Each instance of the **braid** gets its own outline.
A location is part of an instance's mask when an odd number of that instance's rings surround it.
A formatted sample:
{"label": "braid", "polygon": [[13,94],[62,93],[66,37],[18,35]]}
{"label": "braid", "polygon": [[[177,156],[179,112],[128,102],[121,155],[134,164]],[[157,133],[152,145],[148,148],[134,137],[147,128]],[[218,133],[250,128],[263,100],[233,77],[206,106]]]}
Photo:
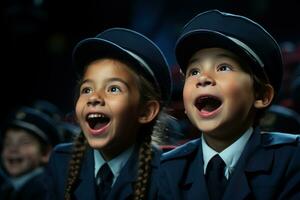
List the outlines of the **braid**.
{"label": "braid", "polygon": [[[151,147],[153,130],[156,123],[156,119],[151,121],[151,122],[144,126],[142,132],[146,133],[141,137],[143,138],[138,138],[138,142],[141,142],[141,145],[139,149],[138,162],[138,168],[137,177],[136,181],[134,185],[133,200],[146,200],[147,198],[148,186],[149,188],[151,173],[151,163],[153,154],[152,153],[152,147]],[[138,79],[140,80],[139,84],[141,97],[141,101],[142,105],[150,100],[155,100],[160,103],[161,96],[159,88],[156,88],[153,83],[148,80],[142,75],[138,75]]]}
{"label": "braid", "polygon": [[65,200],[71,200],[71,195],[73,191],[74,187],[75,184],[78,178],[79,173],[81,165],[81,163],[87,144],[84,136],[81,132],[75,139],[74,144],[74,148],[72,153],[72,157],[69,163],[69,168],[67,182],[65,190]]}
{"label": "braid", "polygon": [[137,180],[134,187],[134,200],[143,200],[147,198],[147,193],[148,185],[151,173],[151,168],[150,164],[152,159],[151,140],[151,136],[147,134],[139,150],[139,160],[138,173]]}

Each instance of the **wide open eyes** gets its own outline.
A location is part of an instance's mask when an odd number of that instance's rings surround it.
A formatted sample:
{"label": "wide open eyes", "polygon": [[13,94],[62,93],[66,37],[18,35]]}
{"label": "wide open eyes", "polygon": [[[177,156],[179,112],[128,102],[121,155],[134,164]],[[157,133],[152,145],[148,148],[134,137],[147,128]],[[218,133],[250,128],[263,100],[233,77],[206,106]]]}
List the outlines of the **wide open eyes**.
{"label": "wide open eyes", "polygon": [[233,67],[231,65],[224,63],[217,66],[217,71],[232,71]]}
{"label": "wide open eyes", "polygon": [[80,91],[81,94],[89,94],[93,91],[91,87],[82,87]]}
{"label": "wide open eyes", "polygon": [[200,70],[197,68],[191,68],[190,70],[189,68],[187,75],[186,73],[186,77],[192,76],[196,76],[196,75],[200,74]]}
{"label": "wide open eyes", "polygon": [[121,87],[120,87],[116,85],[112,85],[108,87],[107,92],[115,94],[120,93],[122,92]]}

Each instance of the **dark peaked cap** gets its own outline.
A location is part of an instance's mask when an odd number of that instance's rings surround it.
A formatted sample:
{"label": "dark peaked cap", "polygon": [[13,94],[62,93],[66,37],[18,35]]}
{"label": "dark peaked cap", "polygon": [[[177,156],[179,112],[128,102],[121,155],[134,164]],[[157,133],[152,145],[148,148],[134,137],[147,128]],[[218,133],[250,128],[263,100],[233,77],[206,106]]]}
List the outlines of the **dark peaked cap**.
{"label": "dark peaked cap", "polygon": [[185,26],[176,44],[176,55],[178,63],[183,72],[185,73],[188,62],[192,55],[197,51],[204,48],[215,47],[219,47],[227,49],[250,62],[250,67],[256,75],[268,79],[277,93],[280,88],[282,79],[283,68],[281,51],[279,46],[272,36],[261,26],[255,22],[245,17],[215,10],[210,10],[199,14],[189,21]]}
{"label": "dark peaked cap", "polygon": [[171,73],[167,61],[159,48],[151,40],[139,33],[129,29],[121,28],[112,28],[104,31],[93,38],[88,38],[81,41],[75,46],[73,53],[73,63],[75,64],[76,70],[79,74],[82,74],[84,67],[93,60],[105,57],[110,57],[124,59],[136,64],[135,70],[142,73],[153,83],[160,89],[162,95],[162,99],[167,102],[170,101],[172,84],[171,77]]}
{"label": "dark peaked cap", "polygon": [[35,109],[30,107],[24,106],[25,107],[21,107],[14,112],[9,115],[4,125],[3,131],[4,131],[11,127],[17,127],[28,131],[33,135],[34,135],[39,138],[46,143],[47,143],[53,146],[61,142],[61,137],[55,123],[50,117],[43,113]]}

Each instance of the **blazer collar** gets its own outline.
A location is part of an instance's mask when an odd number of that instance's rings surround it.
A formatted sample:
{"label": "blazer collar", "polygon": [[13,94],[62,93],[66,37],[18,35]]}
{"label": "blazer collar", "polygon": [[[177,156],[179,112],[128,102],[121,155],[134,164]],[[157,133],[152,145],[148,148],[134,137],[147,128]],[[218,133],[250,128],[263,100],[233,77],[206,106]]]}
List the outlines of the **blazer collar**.
{"label": "blazer collar", "polygon": [[186,178],[184,182],[184,184],[188,184],[192,183],[199,178],[202,173],[203,176],[203,157],[201,140],[200,139],[195,142],[190,144],[188,150],[184,153],[188,153],[186,158],[186,162],[194,162],[194,164],[192,165],[188,163],[186,165],[191,167],[186,171],[193,172],[195,173],[188,173],[186,174]]}
{"label": "blazer collar", "polygon": [[265,149],[261,143],[261,136],[260,131],[257,127],[252,135],[241,156],[236,168],[229,181],[224,195],[223,199],[239,199],[237,200],[244,199],[248,199],[251,195],[251,189],[249,185],[248,177],[250,173],[268,171],[271,169],[274,157],[272,150]]}
{"label": "blazer collar", "polygon": [[[96,190],[95,192],[96,185],[94,175],[94,161],[93,150],[90,148],[88,148],[83,159],[77,186],[76,187],[74,193],[76,199],[88,199],[92,200],[96,199]],[[123,168],[113,187],[110,195],[107,199],[115,199],[115,195],[121,196],[125,199],[133,193],[133,183],[135,182],[137,174],[138,152],[138,146],[136,146],[132,154]],[[160,161],[160,156],[161,152],[155,148],[153,158],[151,164],[153,168],[158,168]]]}
{"label": "blazer collar", "polygon": [[[77,186],[76,187],[74,193],[75,199],[85,199],[96,200],[96,184],[94,176],[94,161],[93,150],[89,147],[83,159]],[[136,176],[135,171],[136,173],[137,153],[136,148],[121,171],[119,176],[116,181],[108,198],[113,200],[115,195],[119,195],[123,197],[132,194],[133,188],[131,183],[135,181]],[[123,189],[119,191],[120,187]],[[122,194],[118,193],[122,192]]]}
{"label": "blazer collar", "polygon": [[[248,183],[248,177],[249,173],[268,171],[271,169],[274,157],[272,150],[264,148],[261,142],[262,138],[259,129],[255,129],[254,132],[245,147],[234,172],[230,178],[225,192],[223,198],[227,200],[235,200],[246,199],[251,196],[251,189]],[[202,151],[201,140],[197,140],[197,142],[195,142],[191,145],[189,145],[188,152],[186,159],[186,162],[193,162],[194,164],[187,164],[190,168],[185,171],[194,172],[192,173],[187,173],[180,187],[183,189],[189,189],[188,195],[190,195],[189,199],[196,198],[192,194],[197,194],[204,199],[208,199],[208,194],[207,192],[205,178],[203,172],[203,155]]]}
{"label": "blazer collar", "polygon": [[244,155],[241,156],[244,158],[248,158],[247,160],[242,158],[242,162],[244,166],[245,164],[245,171],[248,172],[268,171],[271,169],[274,157],[274,153],[272,149],[265,148],[263,144],[261,132],[259,128],[256,128],[254,132],[252,137],[246,147],[244,151]]}
{"label": "blazer collar", "polygon": [[[184,176],[187,178],[183,178],[182,184],[179,186],[184,190],[190,190],[185,194],[187,195],[186,199],[197,199],[200,195],[203,200],[208,199],[208,191],[207,193],[205,178],[203,172],[203,164],[204,166],[201,139],[198,139],[193,142],[189,144],[187,149],[185,152],[187,156],[186,158],[186,162],[193,162],[193,164],[186,163],[186,165],[190,168],[184,171],[189,172]],[[193,195],[197,194],[197,196]],[[194,173],[189,173],[192,172]]]}
{"label": "blazer collar", "polygon": [[[129,196],[133,194],[133,185],[136,180],[137,176],[138,166],[138,155],[139,153],[138,146],[136,146],[131,156],[126,164],[122,170],[121,169],[120,175],[117,179],[109,197],[109,200],[120,199],[120,197],[123,199],[127,199]],[[160,160],[160,156],[158,156],[162,153],[157,149],[153,149],[154,151],[154,156],[153,154],[151,165],[153,170],[159,166]]]}
{"label": "blazer collar", "polygon": [[96,199],[96,190],[95,192],[96,185],[94,175],[94,163],[93,150],[90,148],[88,148],[82,161],[82,164],[78,181],[78,183],[75,189],[74,194],[75,198],[79,200],[80,199],[88,199],[92,200]]}

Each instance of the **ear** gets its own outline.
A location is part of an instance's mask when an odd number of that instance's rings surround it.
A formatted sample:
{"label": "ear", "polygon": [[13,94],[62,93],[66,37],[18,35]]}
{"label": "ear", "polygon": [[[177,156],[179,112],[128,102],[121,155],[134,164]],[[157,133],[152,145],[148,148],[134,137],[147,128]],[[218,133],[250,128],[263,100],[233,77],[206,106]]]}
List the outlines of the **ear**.
{"label": "ear", "polygon": [[154,100],[153,100],[146,102],[146,105],[143,105],[142,110],[140,114],[139,119],[138,119],[141,124],[143,124],[151,122],[158,114],[160,109],[160,105],[158,101]]}
{"label": "ear", "polygon": [[271,103],[274,97],[274,89],[272,85],[268,84],[266,84],[264,90],[262,94],[258,95],[258,96],[254,103],[254,107],[260,109],[268,107]]}
{"label": "ear", "polygon": [[47,145],[47,147],[46,151],[42,154],[41,158],[41,162],[45,164],[47,164],[49,160],[52,150],[52,147],[49,145]]}

